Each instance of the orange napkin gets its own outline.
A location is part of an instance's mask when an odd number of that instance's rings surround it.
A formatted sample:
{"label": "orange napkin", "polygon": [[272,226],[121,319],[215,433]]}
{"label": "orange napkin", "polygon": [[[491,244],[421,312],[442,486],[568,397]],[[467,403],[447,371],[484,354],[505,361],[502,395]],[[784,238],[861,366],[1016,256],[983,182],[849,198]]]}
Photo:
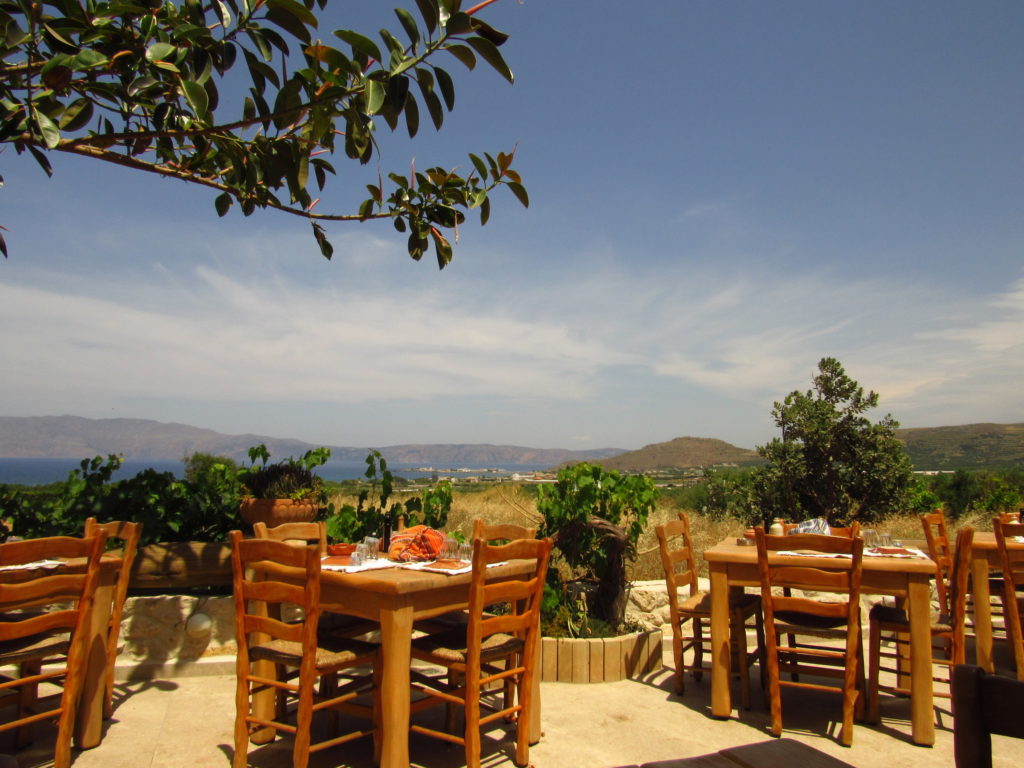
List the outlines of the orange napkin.
{"label": "orange napkin", "polygon": [[423,525],[412,526],[392,533],[388,553],[388,558],[396,561],[426,561],[435,560],[440,553],[445,540],[445,534],[441,532]]}

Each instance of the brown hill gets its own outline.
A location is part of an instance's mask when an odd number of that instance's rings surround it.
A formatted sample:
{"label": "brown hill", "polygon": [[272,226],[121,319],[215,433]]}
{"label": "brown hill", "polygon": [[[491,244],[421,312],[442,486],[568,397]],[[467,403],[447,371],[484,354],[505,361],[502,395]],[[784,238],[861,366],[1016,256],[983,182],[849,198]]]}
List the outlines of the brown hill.
{"label": "brown hill", "polygon": [[651,444],[640,449],[602,460],[598,462],[605,468],[621,471],[634,471],[638,472],[662,469],[683,468],[694,468],[729,464],[744,465],[757,463],[761,460],[755,451],[737,447],[724,441],[710,438],[680,437],[666,442]]}

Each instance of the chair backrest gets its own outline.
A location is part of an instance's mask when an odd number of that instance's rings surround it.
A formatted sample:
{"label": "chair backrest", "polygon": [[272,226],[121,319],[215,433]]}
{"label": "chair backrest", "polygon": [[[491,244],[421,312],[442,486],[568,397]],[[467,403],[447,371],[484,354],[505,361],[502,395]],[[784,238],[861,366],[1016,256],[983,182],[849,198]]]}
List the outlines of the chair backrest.
{"label": "chair backrest", "polygon": [[[552,544],[551,539],[518,539],[505,544],[491,544],[481,537],[473,541],[472,578],[469,597],[467,634],[468,666],[479,665],[479,656],[483,639],[498,633],[513,635],[525,641],[525,653],[532,655],[534,651],[532,639],[539,628],[540,608]],[[534,560],[537,567],[528,578],[487,582],[487,565],[510,560]],[[484,611],[494,611],[496,606],[504,606],[497,614]]]}
{"label": "chair backrest", "polygon": [[941,508],[929,513],[920,515],[920,518],[930,557],[936,564],[936,579],[940,605],[948,604],[948,597],[945,593],[945,585],[950,580],[953,564],[953,554],[945,516]]}
{"label": "chair backrest", "polygon": [[[10,620],[0,621],[0,641],[5,642],[39,634],[67,631],[75,632],[83,616],[87,616],[91,608],[100,572],[100,561],[105,547],[106,533],[101,531],[92,536],[81,538],[58,536],[12,542],[0,543],[0,566],[18,566],[43,560],[68,559],[85,559],[85,567],[77,573],[67,573],[61,568],[26,571],[26,579],[0,584],[0,611],[7,613]],[[42,606],[52,606],[53,610],[28,612],[23,620],[15,620],[19,614],[8,612],[23,608],[38,608]]]}
{"label": "chair backrest", "polygon": [[[674,626],[679,620],[678,589],[686,586],[691,596],[698,591],[697,556],[693,547],[688,518],[684,512],[678,512],[678,520],[671,520],[655,527],[659,545],[659,550],[665,578],[671,620]],[[678,538],[678,543],[674,549],[671,545],[672,540]]]}
{"label": "chair backrest", "polygon": [[954,668],[952,685],[954,724],[954,755],[956,768],[990,768],[992,764],[991,734],[1020,738],[1024,738],[1024,719],[1019,715],[1024,708],[1024,683],[1003,676],[986,674],[981,667],[962,664]]}
{"label": "chair backrest", "polygon": [[[863,538],[859,537],[831,536],[816,534],[801,534],[778,536],[766,535],[762,526],[755,529],[765,626],[774,621],[774,614],[783,611],[794,611],[830,619],[845,619],[850,626],[859,626],[859,599],[862,575]],[[812,557],[794,557],[786,564],[769,562],[769,554],[779,551],[794,551],[849,556],[850,569],[830,569],[820,567],[822,561]],[[823,592],[845,595],[846,600],[838,601],[831,597],[827,600],[817,600],[809,597],[775,593],[774,587],[793,588],[804,591]],[[836,559],[829,558],[828,562],[835,563]]]}
{"label": "chair backrest", "polygon": [[143,523],[130,521],[111,521],[100,524],[93,516],[85,520],[84,533],[86,537],[93,536],[101,531],[105,533],[107,543],[114,541],[120,542],[122,553],[122,563],[115,589],[111,620],[112,624],[119,625],[123,606],[129,585],[130,577],[137,552],[139,542],[143,529]]}
{"label": "chair backrest", "polygon": [[1021,623],[1020,609],[1017,597],[1017,590],[1024,587],[1024,524],[1003,522],[997,517],[992,520],[1002,569],[1004,590],[1003,603],[1008,636],[1010,640],[1017,669],[1017,679],[1024,679],[1024,640]]}
{"label": "chair backrest", "polygon": [[473,520],[473,528],[472,539],[481,538],[489,542],[506,541],[512,541],[520,539],[536,539],[536,528],[519,526],[514,524],[499,524],[487,525],[480,517]]}
{"label": "chair backrest", "polygon": [[974,530],[972,526],[965,526],[957,532],[950,583],[946,587],[947,602],[940,605],[940,611],[946,616],[953,629],[954,639],[952,654],[954,663],[963,663],[965,650],[964,636],[967,610],[966,606],[970,572],[970,559],[973,542]]}
{"label": "chair backrest", "polygon": [[[249,635],[260,632],[274,639],[298,643],[309,649],[316,647],[316,631],[320,610],[320,570],[321,558],[318,543],[299,546],[264,538],[245,539],[238,530],[230,532],[239,667],[248,666]],[[293,605],[302,609],[300,621],[281,621],[269,607]],[[301,585],[273,578],[266,570],[267,565],[283,567],[301,578]],[[303,664],[315,665],[315,653],[303,653]]]}
{"label": "chair backrest", "polygon": [[268,527],[265,522],[258,522],[253,525],[254,534],[258,538],[284,542],[294,542],[307,544],[314,543],[318,544],[321,556],[326,555],[327,547],[326,524],[322,520],[313,522],[291,522],[272,527]]}

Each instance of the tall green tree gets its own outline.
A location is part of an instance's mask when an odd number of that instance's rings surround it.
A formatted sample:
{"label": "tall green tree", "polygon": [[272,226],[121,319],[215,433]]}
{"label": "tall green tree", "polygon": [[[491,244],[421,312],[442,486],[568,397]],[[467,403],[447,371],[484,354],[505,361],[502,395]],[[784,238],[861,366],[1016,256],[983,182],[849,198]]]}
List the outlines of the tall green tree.
{"label": "tall green tree", "polygon": [[893,512],[905,512],[913,476],[909,457],[895,434],[898,424],[889,414],[874,423],[865,414],[878,405],[879,395],[872,391],[865,393],[862,387],[847,375],[842,365],[833,358],[822,358],[811,390],[790,392],[783,402],[774,403],[772,415],[782,434],[757,450],[770,463],[759,471],[757,486],[761,507],[767,517],[780,516],[792,520],[821,516],[834,524],[847,524],[854,520],[868,522]]}
{"label": "tall green tree", "polygon": [[[326,0],[1,0],[0,13],[0,142],[31,154],[49,176],[52,153],[67,153],[107,162],[217,190],[215,209],[223,217],[236,202],[247,217],[257,209],[271,208],[307,219],[325,258],[333,254],[322,222],[390,219],[399,232],[408,233],[408,254],[418,261],[432,245],[441,269],[453,258],[448,232],[455,232],[469,209],[479,209],[483,224],[490,215],[490,191],[504,185],[526,206],[529,198],[512,164],[514,152],[469,154],[468,172],[436,167],[373,174],[365,200],[352,212],[317,212],[318,195],[335,173],[336,156],[366,165],[380,155],[374,131],[383,125],[416,136],[423,116],[438,130],[455,103],[455,81],[445,67],[451,63],[472,70],[481,59],[511,83],[513,76],[499,49],[508,38],[476,15],[490,0],[463,11],[459,0],[415,0],[417,16],[403,8],[395,9],[397,31],[379,30],[380,42],[349,28],[321,34],[318,15]],[[0,235],[0,252],[8,248]]]}

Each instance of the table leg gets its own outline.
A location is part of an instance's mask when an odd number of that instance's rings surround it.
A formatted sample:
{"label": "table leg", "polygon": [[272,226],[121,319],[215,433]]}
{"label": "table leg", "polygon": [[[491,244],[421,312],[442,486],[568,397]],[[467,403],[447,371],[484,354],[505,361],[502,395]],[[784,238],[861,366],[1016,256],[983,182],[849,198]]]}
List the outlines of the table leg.
{"label": "table leg", "polygon": [[935,739],[934,730],[931,649],[930,614],[930,579],[927,575],[910,574],[908,581],[908,603],[910,627],[911,683],[912,737],[915,744],[932,747]]}
{"label": "table leg", "polygon": [[86,669],[79,698],[73,737],[75,746],[80,749],[89,749],[98,746],[102,740],[106,673],[108,631],[117,571],[103,570],[94,598],[87,631],[88,637],[85,652]]}
{"label": "table leg", "polygon": [[989,581],[989,562],[985,552],[976,548],[972,553],[971,568],[974,631],[975,635],[976,663],[988,673],[994,673],[992,628]]}
{"label": "table leg", "polygon": [[710,562],[709,567],[711,602],[711,687],[712,701],[711,712],[714,717],[727,718],[731,715],[730,660],[728,601],[729,589],[727,567],[726,563]]}
{"label": "table leg", "polygon": [[380,694],[382,703],[382,744],[380,768],[409,768],[408,736],[410,709],[410,684],[411,640],[413,620],[413,605],[408,599],[380,612],[380,622],[383,665]]}

